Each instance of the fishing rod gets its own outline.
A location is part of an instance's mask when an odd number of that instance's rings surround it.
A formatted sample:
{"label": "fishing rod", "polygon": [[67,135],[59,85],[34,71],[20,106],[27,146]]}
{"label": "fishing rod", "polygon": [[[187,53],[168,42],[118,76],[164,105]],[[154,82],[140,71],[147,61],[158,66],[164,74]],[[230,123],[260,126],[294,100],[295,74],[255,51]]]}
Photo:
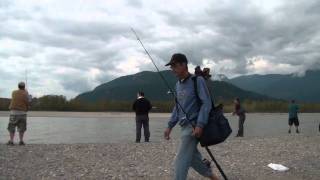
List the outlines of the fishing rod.
{"label": "fishing rod", "polygon": [[173,91],[169,84],[164,77],[155,63],[155,62],[148,51],[145,47],[141,40],[140,39],[136,32],[133,28],[131,28],[132,32],[133,32],[137,39],[140,43],[145,52],[148,56],[151,61],[155,67],[161,78],[171,93],[174,96],[176,104],[178,105],[183,112],[183,113],[187,115],[186,111],[184,110],[182,106],[177,100],[177,94],[176,96],[175,91]]}
{"label": "fishing rod", "polygon": [[28,71],[26,68],[25,73],[25,88],[28,93],[28,101],[29,103],[32,102],[32,96],[33,95],[29,94],[28,87]]}
{"label": "fishing rod", "polygon": [[25,86],[27,90],[28,88],[28,70],[26,68],[25,73]]}

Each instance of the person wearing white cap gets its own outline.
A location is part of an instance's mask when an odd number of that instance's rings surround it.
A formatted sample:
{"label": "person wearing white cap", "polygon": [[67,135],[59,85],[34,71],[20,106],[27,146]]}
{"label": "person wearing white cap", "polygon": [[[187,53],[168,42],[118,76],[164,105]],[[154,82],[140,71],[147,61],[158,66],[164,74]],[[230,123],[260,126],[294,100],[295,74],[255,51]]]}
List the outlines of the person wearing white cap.
{"label": "person wearing white cap", "polygon": [[10,116],[8,126],[8,130],[10,134],[10,139],[7,144],[8,145],[14,145],[14,139],[16,128],[18,129],[20,142],[19,141],[19,145],[25,145],[24,141],[23,140],[24,134],[27,128],[27,112],[29,108],[29,97],[28,93],[25,89],[25,83],[21,81],[18,85],[19,89],[12,92],[12,97],[11,102],[9,107],[10,111]]}

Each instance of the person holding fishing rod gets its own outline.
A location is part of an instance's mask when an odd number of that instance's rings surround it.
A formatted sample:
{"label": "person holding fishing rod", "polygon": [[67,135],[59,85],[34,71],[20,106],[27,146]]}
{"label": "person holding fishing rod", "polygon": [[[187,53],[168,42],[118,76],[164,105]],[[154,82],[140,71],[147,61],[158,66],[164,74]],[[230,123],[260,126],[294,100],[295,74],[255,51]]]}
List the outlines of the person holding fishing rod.
{"label": "person holding fishing rod", "polygon": [[170,134],[172,129],[178,122],[182,128],[182,141],[175,164],[175,180],[186,180],[189,168],[192,167],[200,174],[213,180],[217,180],[219,178],[211,172],[210,161],[206,160],[207,159],[202,160],[201,155],[197,147],[200,141],[201,146],[205,148],[214,163],[224,179],[228,180],[228,179],[222,168],[214,157],[208,146],[215,145],[224,142],[232,132],[232,130],[228,122],[228,119],[224,117],[222,110],[222,105],[215,107],[205,81],[210,78],[210,68],[205,68],[200,72],[201,68],[196,68],[195,75],[191,75],[188,70],[188,61],[185,55],[179,53],[173,55],[170,61],[166,66],[170,66],[172,70],[180,80],[176,84],[175,91],[173,91],[169,84],[160,71],[150,54],[145,47],[137,34],[133,28],[130,28],[155,67],[161,78],[175,99],[175,106],[167,128],[164,133],[164,137],[168,140],[170,139]]}
{"label": "person holding fishing rod", "polygon": [[16,126],[19,132],[19,138],[20,140],[19,145],[25,145],[24,141],[23,140],[24,134],[27,128],[27,112],[29,108],[30,99],[28,98],[30,97],[26,89],[26,85],[23,81],[18,84],[19,89],[12,92],[12,97],[9,108],[10,110],[10,116],[8,126],[8,130],[10,135],[10,139],[7,143],[7,145],[14,145],[14,139]]}
{"label": "person holding fishing rod", "polygon": [[208,120],[208,116],[212,106],[210,95],[204,78],[199,75],[197,80],[198,96],[203,103],[199,104],[194,88],[194,83],[192,79],[194,76],[189,73],[188,68],[188,60],[184,54],[177,53],[172,55],[170,62],[165,66],[170,66],[173,73],[177,76],[179,80],[176,84],[176,105],[173,110],[172,114],[167,127],[164,133],[165,139],[169,140],[172,129],[178,122],[181,127],[181,144],[176,157],[175,166],[175,173],[174,180],[186,180],[189,168],[191,167],[204,177],[207,177],[213,180],[217,180],[218,176],[214,175],[210,166],[202,160],[202,157],[197,147],[199,142],[198,138],[202,135],[203,129]]}

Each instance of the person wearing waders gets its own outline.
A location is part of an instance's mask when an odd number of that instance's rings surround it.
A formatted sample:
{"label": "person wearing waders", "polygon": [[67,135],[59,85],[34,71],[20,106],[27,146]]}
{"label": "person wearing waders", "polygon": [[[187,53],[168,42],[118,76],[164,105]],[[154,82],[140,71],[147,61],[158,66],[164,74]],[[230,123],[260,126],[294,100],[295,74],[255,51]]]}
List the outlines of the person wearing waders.
{"label": "person wearing waders", "polygon": [[[213,174],[211,167],[206,164],[202,159],[202,157],[197,147],[199,141],[198,139],[202,134],[204,126],[207,124],[209,113],[212,107],[209,92],[203,77],[199,76],[197,80],[198,92],[199,97],[203,103],[200,105],[197,100],[197,96],[195,95],[194,84],[192,77],[195,75],[191,75],[188,70],[188,60],[184,54],[177,53],[173,55],[170,61],[166,66],[170,66],[171,70],[178,78],[175,88],[176,92],[176,104],[173,110],[167,127],[164,133],[165,139],[169,140],[171,131],[177,123],[181,126],[181,143],[175,161],[174,180],[186,180],[189,168],[191,167],[201,175],[212,180],[218,180],[217,176]],[[183,110],[189,114],[187,118]]]}
{"label": "person wearing waders", "polygon": [[135,111],[136,115],[136,143],[140,143],[141,135],[141,129],[143,126],[144,132],[145,142],[149,142],[150,135],[149,124],[149,118],[148,114],[149,112],[152,108],[152,106],[149,100],[144,97],[144,92],[138,92],[137,97],[137,98],[133,104],[132,109]]}
{"label": "person wearing waders", "polygon": [[232,115],[237,115],[239,118],[239,123],[238,132],[236,136],[237,137],[243,137],[244,135],[244,123],[246,118],[245,113],[245,111],[241,105],[239,97],[238,99],[237,97],[234,101],[234,113],[233,111]]}
{"label": "person wearing waders", "polygon": [[296,129],[296,133],[300,133],[299,130],[299,124],[298,115],[299,107],[295,102],[295,100],[292,100],[290,105],[289,106],[289,128],[288,132],[290,135],[291,131],[291,128],[293,124],[295,125]]}

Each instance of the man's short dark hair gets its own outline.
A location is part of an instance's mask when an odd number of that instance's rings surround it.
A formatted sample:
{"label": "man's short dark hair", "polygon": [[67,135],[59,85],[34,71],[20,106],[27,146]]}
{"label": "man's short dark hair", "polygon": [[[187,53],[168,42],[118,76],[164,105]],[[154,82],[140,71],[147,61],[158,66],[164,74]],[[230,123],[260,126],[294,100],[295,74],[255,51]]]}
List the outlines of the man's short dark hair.
{"label": "man's short dark hair", "polygon": [[25,88],[25,83],[24,82],[20,82],[18,85],[18,88],[22,90],[26,89]]}

